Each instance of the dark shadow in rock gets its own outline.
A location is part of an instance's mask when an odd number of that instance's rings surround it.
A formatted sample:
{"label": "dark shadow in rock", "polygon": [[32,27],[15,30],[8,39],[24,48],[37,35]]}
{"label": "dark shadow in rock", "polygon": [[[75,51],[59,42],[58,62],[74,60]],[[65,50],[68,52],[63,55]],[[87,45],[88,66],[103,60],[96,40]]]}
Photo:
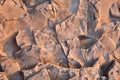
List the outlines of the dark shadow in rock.
{"label": "dark shadow in rock", "polygon": [[116,48],[120,47],[120,37],[116,46]]}
{"label": "dark shadow in rock", "polygon": [[88,66],[93,67],[98,60],[100,58],[95,58],[97,59],[92,59],[87,62]]}
{"label": "dark shadow in rock", "polygon": [[0,65],[0,72],[4,72],[3,71],[1,64]]}
{"label": "dark shadow in rock", "polygon": [[20,65],[22,70],[27,70],[32,68],[36,66],[36,64],[40,61],[39,56],[39,48],[38,48],[34,46],[29,47],[31,46],[27,47],[22,50],[17,51],[14,56],[16,60],[17,60]]}
{"label": "dark shadow in rock", "polygon": [[104,65],[101,66],[99,70],[100,71],[100,75],[107,77],[108,77],[108,72],[114,67],[115,61],[113,60],[109,62]]}
{"label": "dark shadow in rock", "polygon": [[16,37],[18,33],[17,32],[13,34],[6,42],[4,46],[4,50],[7,54],[9,57],[13,58],[14,53],[19,50],[20,50],[20,48],[17,44],[16,41]]}
{"label": "dark shadow in rock", "polygon": [[119,20],[120,16],[120,13],[119,6],[115,3],[114,2],[109,10],[109,14],[111,18],[118,18]]}
{"label": "dark shadow in rock", "polygon": [[48,1],[50,5],[51,1],[52,0],[22,0],[25,5],[29,8],[38,6],[38,5]]}
{"label": "dark shadow in rock", "polygon": [[20,71],[17,72],[9,75],[7,76],[9,76],[9,80],[24,80],[23,75],[22,76]]}
{"label": "dark shadow in rock", "polygon": [[100,39],[105,32],[105,30],[103,29],[98,29],[100,30],[96,30],[95,34],[97,39]]}

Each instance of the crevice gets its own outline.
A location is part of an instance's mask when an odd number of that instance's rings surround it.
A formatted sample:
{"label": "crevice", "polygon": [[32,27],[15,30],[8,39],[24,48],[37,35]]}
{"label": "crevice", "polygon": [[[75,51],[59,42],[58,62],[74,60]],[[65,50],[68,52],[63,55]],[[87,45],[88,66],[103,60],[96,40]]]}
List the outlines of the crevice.
{"label": "crevice", "polygon": [[13,58],[16,51],[20,50],[21,49],[17,44],[16,39],[16,35],[17,37],[18,32],[15,32],[6,42],[4,46],[4,50],[7,54],[9,57]]}
{"label": "crevice", "polygon": [[61,44],[58,39],[57,33],[54,25],[54,28],[56,39],[58,43],[59,44],[60,44],[62,50],[66,59],[67,63],[67,67],[69,68],[69,62],[67,56],[66,56],[63,48]]}
{"label": "crevice", "polygon": [[100,68],[102,71],[100,75],[102,76],[109,77],[108,74],[110,70],[114,67],[115,61],[113,60],[108,63],[106,63],[106,64],[101,66]]}
{"label": "crevice", "polygon": [[2,68],[1,63],[0,64],[0,72],[4,72]]}

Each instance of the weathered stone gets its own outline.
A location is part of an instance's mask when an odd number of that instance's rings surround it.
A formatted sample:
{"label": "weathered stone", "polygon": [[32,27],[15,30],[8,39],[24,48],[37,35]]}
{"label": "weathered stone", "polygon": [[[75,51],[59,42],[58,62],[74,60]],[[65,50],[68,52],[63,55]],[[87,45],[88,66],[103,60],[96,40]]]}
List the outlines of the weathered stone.
{"label": "weathered stone", "polygon": [[53,46],[57,44],[56,34],[55,33],[52,29],[46,28],[42,30],[38,30],[34,32],[34,34],[35,40],[39,48],[48,48]]}
{"label": "weathered stone", "polygon": [[118,17],[119,19],[120,16],[120,12],[119,8],[117,4],[113,3],[110,9],[111,13],[111,17]]}
{"label": "weathered stone", "polygon": [[61,67],[48,64],[47,63],[46,67],[49,72],[50,76],[51,79],[54,80],[68,80],[72,78],[75,78],[75,76],[78,80],[79,74],[79,69],[77,70],[65,68],[61,68]]}
{"label": "weathered stone", "polygon": [[22,75],[20,73],[20,66],[16,61],[11,59],[6,59],[8,60],[1,61],[0,63],[3,71],[5,72],[8,79],[9,80],[23,80]]}
{"label": "weathered stone", "polygon": [[[115,48],[116,50],[116,45],[113,40],[109,37],[106,37],[102,39],[101,42],[108,52],[110,52],[114,50]],[[110,45],[109,46],[109,44],[110,44]]]}
{"label": "weathered stone", "polygon": [[120,62],[119,64],[116,60],[115,63],[116,64],[114,64],[112,69],[109,71],[108,75],[110,80],[116,80],[114,79],[118,80],[117,79],[119,80],[120,78]]}
{"label": "weathered stone", "polygon": [[39,56],[39,52],[40,54],[39,48],[35,47],[37,46],[31,45],[33,46],[27,47],[25,49],[17,51],[14,56],[15,58],[18,62],[23,70],[31,69],[31,68],[35,67],[36,64],[40,61]]}
{"label": "weathered stone", "polygon": [[48,72],[46,69],[44,69],[42,70],[34,75],[34,76],[28,78],[27,80],[51,80]]}
{"label": "weathered stone", "polygon": [[10,0],[5,0],[5,2],[3,4],[0,8],[0,12],[1,16],[3,16],[5,20],[6,20],[10,21],[8,20],[12,21],[12,20],[21,18],[26,12],[25,7],[26,6],[22,5],[21,0],[20,1],[14,0],[16,1]]}
{"label": "weathered stone", "polygon": [[20,46],[22,49],[28,46],[34,45],[35,43],[33,31],[29,28],[25,28],[27,29],[21,30],[19,31],[17,36],[16,37],[16,41],[19,47]]}
{"label": "weathered stone", "polygon": [[34,68],[26,70],[22,70],[23,74],[24,74],[24,78],[25,80],[29,78],[29,77],[34,75],[42,70],[46,68],[46,66],[44,64],[38,63]]}
{"label": "weathered stone", "polygon": [[[40,54],[40,58],[42,59],[43,63],[49,63],[61,66],[65,67],[69,67],[68,66],[67,60],[63,51],[63,50],[59,44],[56,45],[48,48],[42,48]],[[52,59],[51,60],[51,58],[52,58]]]}
{"label": "weathered stone", "polygon": [[99,71],[95,69],[97,68],[91,67],[87,67],[89,68],[85,68],[80,71],[80,74],[79,79],[82,80],[87,80],[85,79],[92,80],[98,80],[96,79],[100,80],[98,79],[102,80],[100,79],[101,77],[98,72]]}
{"label": "weathered stone", "polygon": [[79,49],[71,49],[69,55],[70,58],[72,58],[78,62],[83,66],[87,65],[86,64],[84,60],[84,58],[81,50]]}
{"label": "weathered stone", "polygon": [[0,0],[0,80],[114,80],[112,79],[118,80],[120,79],[119,75],[120,49],[120,2],[119,0]]}

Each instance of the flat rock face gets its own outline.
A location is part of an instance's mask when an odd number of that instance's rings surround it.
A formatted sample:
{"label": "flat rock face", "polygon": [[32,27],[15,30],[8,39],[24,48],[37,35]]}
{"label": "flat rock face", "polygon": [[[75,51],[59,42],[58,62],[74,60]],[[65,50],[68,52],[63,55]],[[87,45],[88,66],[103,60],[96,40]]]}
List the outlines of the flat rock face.
{"label": "flat rock face", "polygon": [[0,0],[0,80],[120,80],[120,23],[120,0]]}

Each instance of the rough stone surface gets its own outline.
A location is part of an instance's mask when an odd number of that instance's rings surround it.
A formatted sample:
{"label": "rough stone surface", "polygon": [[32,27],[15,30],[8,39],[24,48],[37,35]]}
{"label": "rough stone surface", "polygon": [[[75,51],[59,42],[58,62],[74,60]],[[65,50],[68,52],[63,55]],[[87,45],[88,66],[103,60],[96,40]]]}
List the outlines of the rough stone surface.
{"label": "rough stone surface", "polygon": [[0,80],[120,80],[120,0],[0,0]]}

